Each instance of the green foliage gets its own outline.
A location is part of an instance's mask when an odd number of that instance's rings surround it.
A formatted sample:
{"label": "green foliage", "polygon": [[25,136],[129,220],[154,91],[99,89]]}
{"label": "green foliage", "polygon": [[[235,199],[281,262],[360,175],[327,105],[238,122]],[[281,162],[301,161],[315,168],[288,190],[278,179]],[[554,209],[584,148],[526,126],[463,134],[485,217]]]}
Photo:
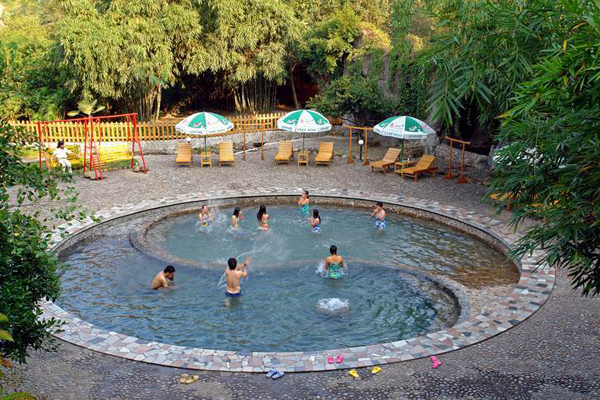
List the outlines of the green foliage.
{"label": "green foliage", "polygon": [[[55,255],[47,250],[55,223],[61,220],[71,220],[75,218],[85,218],[85,214],[81,212],[76,214],[76,194],[73,187],[61,185],[70,181],[69,176],[58,173],[41,172],[37,163],[23,163],[19,157],[19,149],[35,146],[36,138],[32,135],[5,123],[0,124],[0,312],[9,318],[7,329],[14,341],[0,341],[0,355],[19,362],[25,362],[28,349],[52,349],[54,344],[51,338],[51,333],[60,327],[59,321],[52,319],[42,321],[38,319],[41,312],[37,302],[43,299],[56,299],[59,293],[59,280],[57,275],[59,263]],[[66,203],[65,206],[47,209],[43,219],[40,211],[25,212],[29,207],[42,199]]]}
{"label": "green foliage", "polygon": [[[11,334],[8,331],[0,329],[0,341],[14,341]],[[8,322],[8,317],[7,319],[6,315],[0,313],[0,326],[1,326]]]}
{"label": "green foliage", "polygon": [[205,51],[192,58],[188,70],[196,75],[207,70],[221,74],[226,89],[233,90],[238,110],[243,111],[264,108],[264,102],[268,103],[270,109],[274,102],[274,84],[282,84],[287,74],[286,64],[290,45],[300,37],[301,26],[293,11],[286,3],[275,0],[264,0],[259,2],[247,0],[204,0],[199,3],[204,32],[202,41]]}
{"label": "green foliage", "polygon": [[308,31],[305,38],[298,43],[297,52],[299,59],[307,65],[308,72],[325,83],[342,75],[345,62],[349,55],[353,52],[355,42],[361,34],[361,21],[351,7],[347,6],[337,12],[328,19],[318,24],[312,29]]}
{"label": "green foliage", "polygon": [[65,78],[64,72],[55,65],[54,58],[54,43],[51,38],[51,25],[43,24],[38,15],[23,13],[6,13],[3,17],[6,26],[0,28],[0,119],[14,120],[20,118],[45,119],[55,119],[61,117],[65,106],[72,96],[62,85]]}
{"label": "green foliage", "polygon": [[600,81],[600,6],[594,0],[562,0],[553,15],[547,15],[548,19],[570,22],[570,26],[560,41],[554,40],[542,51],[537,64],[531,66],[531,79],[521,84],[511,100],[513,107],[506,113],[499,139],[509,145],[500,151],[489,193],[512,193],[511,206],[515,209],[513,224],[518,225],[526,218],[542,218],[541,222],[529,229],[520,241],[516,254],[523,255],[538,247],[547,251],[548,255],[545,259],[551,266],[568,269],[575,288],[581,288],[585,295],[596,295],[600,293],[600,177]]}
{"label": "green foliage", "polygon": [[92,115],[102,111],[107,107],[101,106],[96,107],[97,100],[80,100],[77,104],[79,109],[73,110],[66,114],[71,117],[79,115],[84,115],[89,117]]}
{"label": "green foliage", "polygon": [[164,0],[143,0],[139,1],[115,0],[108,2],[89,0],[62,0],[65,15],[57,25],[57,35],[59,42],[61,65],[70,72],[66,85],[73,93],[81,92],[83,98],[104,98],[124,102],[130,110],[137,108],[140,119],[145,120],[158,117],[161,89],[174,83],[181,67],[187,69],[192,65],[192,58],[200,58],[204,53],[201,40],[200,14],[190,2],[171,2]]}
{"label": "green foliage", "polygon": [[493,119],[510,108],[509,99],[519,83],[532,77],[533,66],[542,54],[542,50],[552,43],[562,42],[563,33],[566,27],[574,25],[574,21],[563,16],[555,0],[541,0],[525,2],[515,0],[498,2],[490,0],[475,1],[467,0],[449,0],[439,4],[436,16],[440,21],[440,34],[434,36],[431,61],[436,70],[429,107],[435,119],[442,119],[451,126],[461,110],[475,103],[482,124],[493,125]]}
{"label": "green foliage", "polygon": [[309,102],[309,106],[317,109],[321,112],[328,116],[346,118],[349,113],[354,123],[360,126],[372,125],[389,116],[393,108],[393,101],[387,99],[380,89],[376,80],[363,78],[355,76],[349,77],[344,76],[335,80],[330,83],[314,98]]}

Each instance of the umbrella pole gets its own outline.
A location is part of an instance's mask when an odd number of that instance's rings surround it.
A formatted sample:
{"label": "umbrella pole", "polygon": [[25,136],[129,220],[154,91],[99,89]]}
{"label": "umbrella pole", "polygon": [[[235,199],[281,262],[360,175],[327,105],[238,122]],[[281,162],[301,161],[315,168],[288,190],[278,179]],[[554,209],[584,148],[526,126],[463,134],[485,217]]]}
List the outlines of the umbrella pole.
{"label": "umbrella pole", "polygon": [[404,155],[405,147],[404,139],[401,139],[401,161],[404,161],[405,159]]}
{"label": "umbrella pole", "polygon": [[303,133],[303,152],[305,149],[305,133]]}

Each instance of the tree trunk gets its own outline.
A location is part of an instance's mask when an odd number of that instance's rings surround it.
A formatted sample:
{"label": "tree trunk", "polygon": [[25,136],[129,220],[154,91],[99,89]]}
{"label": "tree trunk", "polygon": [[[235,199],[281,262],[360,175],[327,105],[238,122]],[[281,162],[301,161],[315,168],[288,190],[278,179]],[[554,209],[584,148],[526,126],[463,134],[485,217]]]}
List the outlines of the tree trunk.
{"label": "tree trunk", "polygon": [[156,90],[156,105],[154,117],[154,121],[156,121],[159,119],[160,113],[161,102],[162,94],[162,87],[159,85]]}
{"label": "tree trunk", "polygon": [[295,63],[292,63],[290,67],[290,72],[289,70],[290,77],[290,81],[292,92],[294,104],[295,109],[300,109],[300,105],[297,96],[297,94],[294,81],[293,73],[295,69],[296,65]]}

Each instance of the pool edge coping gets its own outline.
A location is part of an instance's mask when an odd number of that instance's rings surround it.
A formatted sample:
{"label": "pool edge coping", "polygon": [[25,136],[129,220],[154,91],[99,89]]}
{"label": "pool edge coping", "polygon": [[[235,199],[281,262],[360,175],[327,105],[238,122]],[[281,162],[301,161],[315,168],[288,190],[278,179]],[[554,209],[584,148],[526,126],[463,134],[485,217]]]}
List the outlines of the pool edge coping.
{"label": "pool edge coping", "polygon": [[[202,370],[237,372],[264,372],[272,368],[288,372],[307,372],[364,367],[411,360],[458,350],[488,339],[508,330],[533,315],[548,299],[552,291],[555,279],[554,270],[537,262],[543,252],[536,250],[532,256],[525,256],[520,261],[520,279],[512,293],[500,302],[489,312],[473,315],[468,319],[449,328],[394,342],[340,349],[302,352],[239,352],[185,347],[149,341],[101,329],[69,313],[50,301],[42,301],[43,318],[56,318],[66,322],[61,332],[55,334],[59,339],[91,350],[118,357],[166,366]],[[509,250],[521,236],[499,221],[458,207],[443,205],[438,202],[397,195],[369,193],[353,190],[325,189],[310,189],[313,196],[372,202],[379,201],[406,209],[450,219],[457,223],[477,230],[498,240]],[[61,226],[53,233],[51,250],[61,247],[63,243],[83,232],[103,223],[155,209],[181,204],[217,200],[256,197],[297,196],[303,188],[266,188],[246,190],[222,190],[203,194],[197,193],[143,201],[138,204],[124,205],[95,213],[104,219],[97,224],[91,220],[71,222]],[[339,354],[345,356],[342,364],[328,364],[327,358]],[[67,234],[64,238],[61,234],[63,229]]]}

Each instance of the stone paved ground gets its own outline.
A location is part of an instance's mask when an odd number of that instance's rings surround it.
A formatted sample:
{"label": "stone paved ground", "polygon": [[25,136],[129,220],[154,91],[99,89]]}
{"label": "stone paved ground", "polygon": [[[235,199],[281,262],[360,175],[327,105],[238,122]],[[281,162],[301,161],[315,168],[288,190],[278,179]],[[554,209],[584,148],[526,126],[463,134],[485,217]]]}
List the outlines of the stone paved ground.
{"label": "stone paved ground", "polygon": [[[382,373],[372,376],[367,368],[359,370],[363,380],[354,381],[343,371],[287,375],[279,381],[266,380],[264,375],[200,372],[200,381],[190,385],[180,385],[177,381],[178,374],[186,371],[134,362],[100,354],[64,343],[56,353],[33,353],[27,366],[19,367],[9,373],[8,388],[26,390],[44,399],[406,399],[478,399],[482,398],[581,399],[600,398],[600,308],[600,299],[586,299],[569,289],[567,277],[559,275],[553,294],[544,307],[527,321],[496,337],[468,348],[441,356],[442,366],[436,370],[429,369],[429,360],[418,360],[384,366]],[[391,175],[372,174],[356,163],[349,166],[337,157],[333,167],[301,168],[294,166],[273,167],[270,161],[260,161],[257,154],[251,154],[246,162],[238,160],[238,166],[202,170],[198,167],[174,169],[171,156],[152,156],[147,158],[151,169],[148,175],[135,174],[128,171],[108,172],[105,182],[93,182],[77,178],[82,202],[95,210],[148,198],[164,197],[168,193],[177,194],[226,188],[265,187],[278,185],[308,187],[344,187],[368,189],[378,192],[402,193],[415,197],[423,197],[489,214],[490,210],[479,200],[485,189],[477,185],[460,185],[438,178],[427,178],[414,182]],[[274,152],[265,152],[266,159],[271,160]],[[505,212],[500,218],[508,218]]]}

